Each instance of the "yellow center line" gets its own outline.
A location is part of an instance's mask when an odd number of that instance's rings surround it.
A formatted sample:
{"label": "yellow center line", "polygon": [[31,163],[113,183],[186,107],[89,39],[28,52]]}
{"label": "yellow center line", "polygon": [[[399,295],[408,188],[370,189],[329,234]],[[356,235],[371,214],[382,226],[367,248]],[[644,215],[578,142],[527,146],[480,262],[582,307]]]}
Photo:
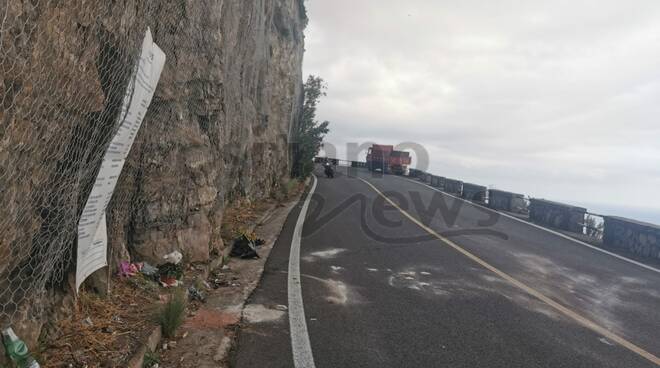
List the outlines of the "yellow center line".
{"label": "yellow center line", "polygon": [[385,195],[371,183],[361,178],[359,178],[406,217],[430,234],[473,261],[507,281],[513,285],[538,299],[554,309],[577,322],[587,328],[620,345],[655,364],[660,366],[660,358],[629,341],[622,337],[615,334],[603,327],[546,296],[540,292],[513,277],[493,266],[477,256],[466,250],[449,239],[444,237],[415,218]]}

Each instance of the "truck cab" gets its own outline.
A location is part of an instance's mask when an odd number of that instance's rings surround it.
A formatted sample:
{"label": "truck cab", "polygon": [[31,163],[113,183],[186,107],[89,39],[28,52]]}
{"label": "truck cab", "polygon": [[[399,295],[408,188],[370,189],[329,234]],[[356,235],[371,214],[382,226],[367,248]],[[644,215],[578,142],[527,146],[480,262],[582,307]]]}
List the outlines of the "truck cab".
{"label": "truck cab", "polygon": [[367,168],[371,171],[379,171],[385,173],[392,173],[398,175],[407,175],[409,166],[411,162],[411,158],[409,153],[404,151],[396,151],[392,145],[381,145],[375,144],[368,149],[366,162]]}

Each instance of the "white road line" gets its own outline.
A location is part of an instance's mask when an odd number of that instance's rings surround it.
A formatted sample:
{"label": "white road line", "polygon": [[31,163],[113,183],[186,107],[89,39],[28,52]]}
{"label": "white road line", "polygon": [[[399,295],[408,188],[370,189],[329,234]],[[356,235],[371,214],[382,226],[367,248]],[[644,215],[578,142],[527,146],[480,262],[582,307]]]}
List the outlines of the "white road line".
{"label": "white road line", "polygon": [[556,231],[531,223],[510,215],[486,207],[480,206],[461,198],[442,191],[425,183],[419,181],[406,178],[403,179],[426,187],[443,194],[467,203],[475,207],[496,213],[500,215],[547,232],[600,252],[611,256],[643,268],[653,272],[660,273],[660,269],[655,268],[620,255],[608,251],[576,239]]}
{"label": "white road line", "polygon": [[313,184],[303,204],[294,230],[291,244],[288,271],[288,297],[289,319],[294,368],[315,368],[315,365],[308,333],[301,289],[300,262],[300,253],[301,239],[304,222],[309,205],[311,197],[315,190],[317,183],[316,177],[312,176]]}

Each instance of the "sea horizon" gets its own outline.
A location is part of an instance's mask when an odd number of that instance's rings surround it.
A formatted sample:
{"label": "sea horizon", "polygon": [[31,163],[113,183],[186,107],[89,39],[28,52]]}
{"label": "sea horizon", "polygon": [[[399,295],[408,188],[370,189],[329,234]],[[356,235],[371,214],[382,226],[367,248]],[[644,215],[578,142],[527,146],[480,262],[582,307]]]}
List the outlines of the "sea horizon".
{"label": "sea horizon", "polygon": [[568,203],[584,207],[590,212],[601,215],[622,217],[649,223],[660,226],[660,209],[643,207],[631,206],[616,205],[600,203],[579,202],[573,201],[566,201]]}

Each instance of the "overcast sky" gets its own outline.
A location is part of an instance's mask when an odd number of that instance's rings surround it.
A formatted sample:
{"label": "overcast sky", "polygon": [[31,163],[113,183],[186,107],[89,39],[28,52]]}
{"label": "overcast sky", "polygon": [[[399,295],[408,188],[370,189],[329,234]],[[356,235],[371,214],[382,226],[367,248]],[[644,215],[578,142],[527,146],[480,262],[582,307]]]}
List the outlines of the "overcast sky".
{"label": "overcast sky", "polygon": [[422,144],[430,154],[429,172],[549,199],[612,205],[649,207],[660,210],[660,71],[660,1],[599,1],[377,0],[307,0],[310,23],[306,33],[305,73],[323,76],[330,88],[319,109],[319,119],[332,121],[327,141],[339,147],[339,156],[344,154],[346,142],[374,141],[393,144],[410,141]]}

